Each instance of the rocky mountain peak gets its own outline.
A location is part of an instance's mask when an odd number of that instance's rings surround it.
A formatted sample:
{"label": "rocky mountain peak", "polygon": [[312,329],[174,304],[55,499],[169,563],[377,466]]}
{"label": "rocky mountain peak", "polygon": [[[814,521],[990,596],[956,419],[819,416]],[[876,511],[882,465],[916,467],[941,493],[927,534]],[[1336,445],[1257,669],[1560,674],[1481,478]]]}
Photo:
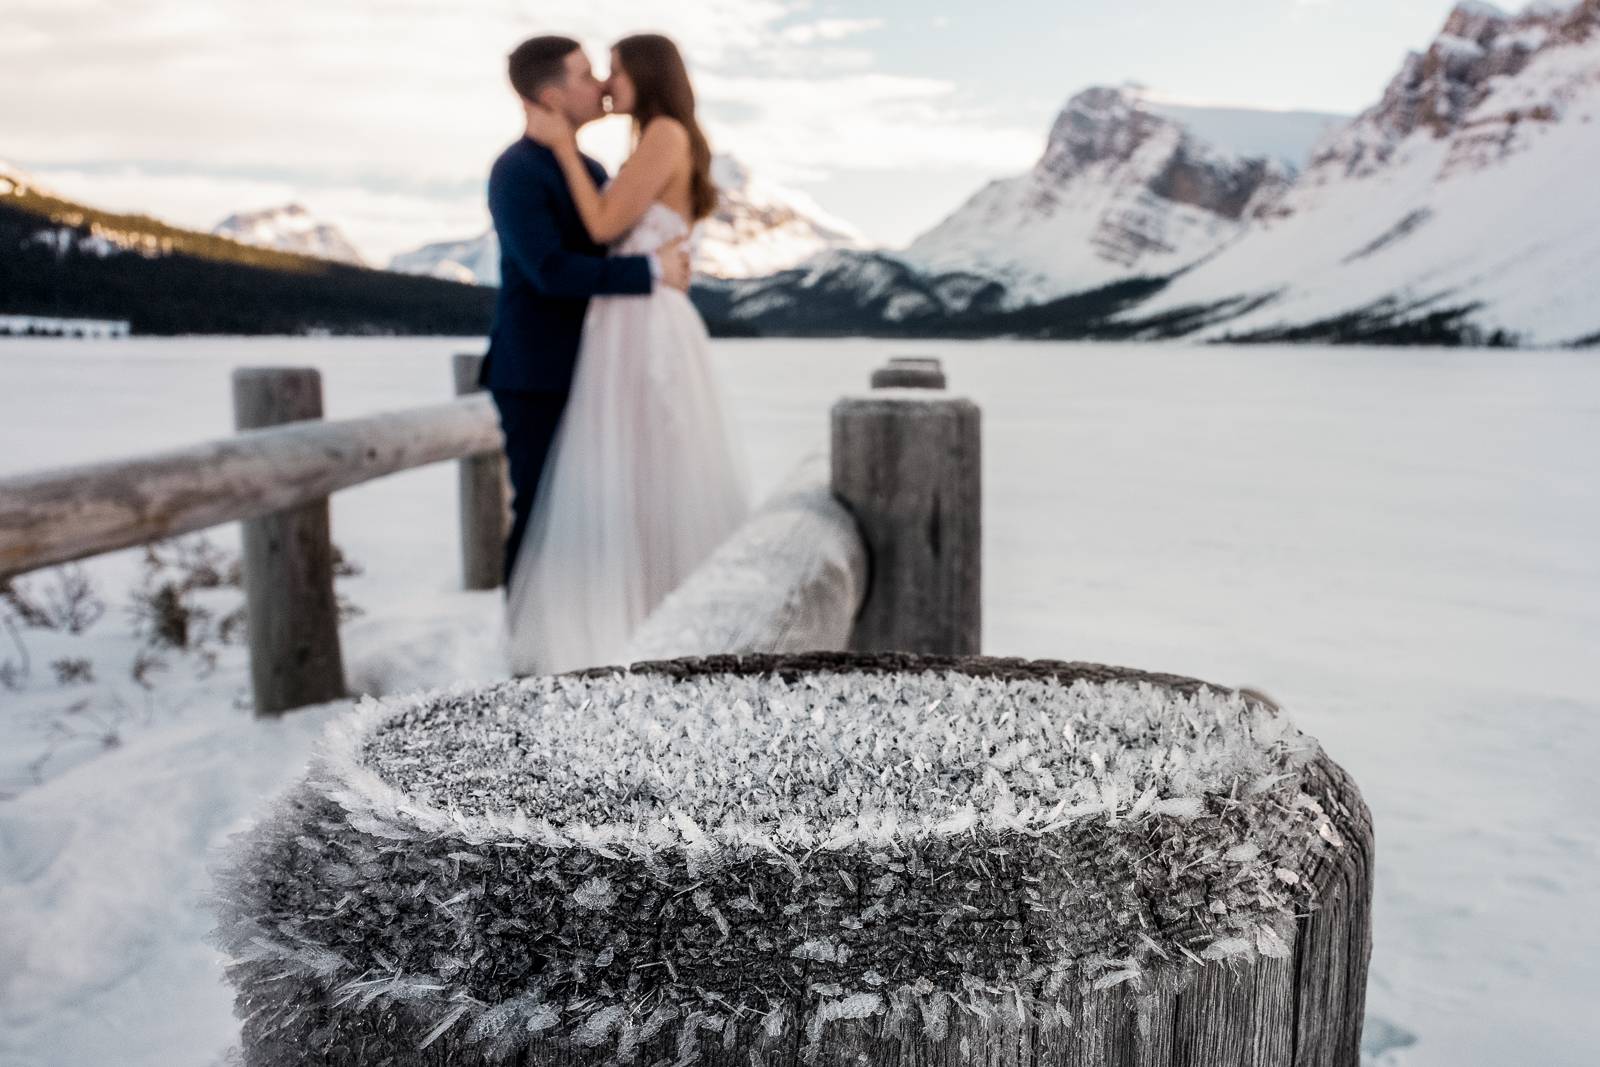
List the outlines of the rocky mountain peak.
{"label": "rocky mountain peak", "polygon": [[1321,144],[1308,171],[1237,241],[1172,283],[1142,310],[1155,318],[1187,308],[1212,308],[1216,317],[1201,326],[1202,336],[1352,340],[1454,337],[1467,343],[1513,340],[1536,344],[1588,344],[1600,336],[1592,276],[1580,266],[1600,259],[1600,213],[1592,190],[1600,150],[1600,0],[1538,3],[1514,15],[1476,2],[1457,6],[1427,48],[1409,57],[1375,106]]}
{"label": "rocky mountain peak", "polygon": [[336,226],[318,221],[304,205],[294,202],[280,206],[230,215],[213,229],[213,234],[258,247],[269,248],[359,266],[365,265],[360,253]]}
{"label": "rocky mountain peak", "polygon": [[1171,123],[1142,108],[1136,90],[1101,86],[1082,91],[1070,99],[1054,121],[1044,154],[1036,169],[1064,179],[1094,164],[1108,161],[1125,162],[1157,131]]}
{"label": "rocky mountain peak", "polygon": [[908,261],[930,271],[972,270],[1003,282],[1016,302],[1043,301],[1128,278],[1169,274],[1197,262],[1236,236],[1241,225],[1288,184],[1292,171],[1278,160],[1244,158],[1206,143],[1181,122],[1153,111],[1138,88],[1094,87],[1072,96],[1055,120],[1043,156],[1030,172],[986,187],[935,228],[917,239],[905,253]]}
{"label": "rocky mountain peak", "polygon": [[1053,182],[1063,182],[1096,165],[1137,168],[1150,194],[1172,202],[1191,206],[1226,219],[1240,219],[1265,186],[1286,184],[1292,174],[1279,162],[1262,158],[1241,158],[1208,144],[1193,135],[1181,122],[1157,113],[1146,105],[1140,90],[1133,88],[1093,87],[1072,97],[1054,122],[1044,154],[1035,172]]}
{"label": "rocky mountain peak", "polygon": [[[1437,139],[1449,137],[1484,119],[1477,111],[1502,80],[1520,75],[1538,54],[1550,48],[1585,41],[1600,28],[1600,0],[1545,0],[1515,15],[1477,0],[1467,0],[1452,10],[1439,34],[1426,51],[1411,53],[1377,105],[1359,118],[1345,133],[1326,142],[1313,161],[1313,167],[1336,166],[1349,176],[1370,173],[1388,164],[1400,144],[1419,130]],[[1556,117],[1551,101],[1532,99],[1500,116],[1509,126],[1525,120],[1550,121]]]}
{"label": "rocky mountain peak", "polygon": [[828,251],[865,248],[865,239],[849,225],[832,218],[801,194],[767,185],[753,175],[749,168],[733,155],[719,154],[713,158],[712,175],[720,195],[716,212],[699,224],[696,246],[697,268],[706,275],[722,278],[756,277],[787,269]]}
{"label": "rocky mountain peak", "polygon": [[[766,185],[740,159],[721,153],[713,158],[712,175],[720,195],[716,212],[696,226],[694,257],[697,271],[705,277],[727,279],[760,277],[787,270],[829,251],[864,248],[866,241],[854,228],[828,215],[801,194]],[[389,270],[438,277],[469,284],[498,285],[500,250],[493,229],[477,237],[434,243],[393,257]]]}

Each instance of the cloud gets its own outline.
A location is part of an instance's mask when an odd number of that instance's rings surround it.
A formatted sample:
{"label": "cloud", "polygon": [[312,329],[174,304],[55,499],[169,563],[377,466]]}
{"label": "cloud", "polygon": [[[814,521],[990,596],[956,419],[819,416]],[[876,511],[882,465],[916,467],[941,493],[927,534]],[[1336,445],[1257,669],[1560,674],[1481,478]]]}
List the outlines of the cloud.
{"label": "cloud", "polygon": [[[504,56],[516,41],[538,32],[564,32],[581,39],[603,69],[607,45],[629,31],[660,30],[680,41],[695,72],[709,125],[719,145],[778,178],[988,159],[999,172],[1028,165],[1039,141],[993,114],[956,100],[951,83],[883,74],[866,42],[884,20],[814,17],[811,0],[589,0],[552,18],[544,0],[289,0],[270,6],[255,0],[143,0],[7,0],[6,32],[0,39],[0,99],[10,100],[1,152],[37,171],[73,173],[77,182],[131,197],[146,180],[152,212],[177,199],[175,170],[191,183],[208,174],[207,196],[280,188],[295,198],[353,205],[356,198],[332,190],[369,190],[373,202],[415,221],[416,243],[441,237],[481,198],[481,181],[492,158],[520,129],[520,112],[504,83]],[[386,245],[406,222],[385,228],[371,218],[369,244]],[[427,203],[441,212],[436,227],[417,210]],[[113,183],[107,164],[127,164]]]}
{"label": "cloud", "polygon": [[956,100],[956,86],[944,80],[862,73],[815,79],[791,77],[725,77],[710,75],[701,80],[701,95],[714,108],[719,103],[738,104],[745,118],[712,124],[713,133],[722,132],[739,153],[757,159],[781,181],[804,180],[840,170],[896,170],[951,166],[970,167],[976,159],[1002,173],[1025,169],[1036,160],[1043,146],[1043,132],[1031,132],[1007,125],[991,111]]}
{"label": "cloud", "polygon": [[832,18],[792,25],[781,30],[782,39],[790,43],[804,45],[822,41],[836,41],[884,27],[887,23],[883,18],[851,19]]}

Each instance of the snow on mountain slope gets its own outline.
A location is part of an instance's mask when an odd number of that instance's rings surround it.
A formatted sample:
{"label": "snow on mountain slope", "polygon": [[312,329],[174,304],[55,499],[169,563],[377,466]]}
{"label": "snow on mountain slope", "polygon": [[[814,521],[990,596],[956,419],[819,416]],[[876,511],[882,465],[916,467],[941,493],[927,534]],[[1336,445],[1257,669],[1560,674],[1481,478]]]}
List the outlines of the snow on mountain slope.
{"label": "snow on mountain slope", "polygon": [[999,308],[1005,290],[991,279],[961,272],[928,275],[890,254],[873,250],[839,249],[813,257],[803,265],[766,277],[747,279],[718,279],[696,287],[697,302],[708,319],[736,328],[771,335],[851,335],[920,323],[938,322],[948,315]]}
{"label": "snow on mountain slope", "polygon": [[833,218],[801,194],[769,186],[754,178],[748,168],[732,156],[720,155],[713,160],[713,177],[721,195],[716,212],[698,226],[696,241],[696,266],[702,273],[719,278],[748,278],[768,275],[797,266],[824,252],[865,248],[865,239],[846,223]]}
{"label": "snow on mountain slope", "polygon": [[46,196],[57,196],[54,191],[40,185],[34,176],[4,160],[0,160],[0,196],[23,196],[30,192]]}
{"label": "snow on mountain slope", "polygon": [[1152,113],[1177,121],[1202,142],[1243,157],[1263,157],[1276,160],[1296,172],[1303,170],[1311,159],[1312,152],[1326,136],[1347,124],[1353,116],[1332,113],[1198,105],[1148,97],[1145,105]]}
{"label": "snow on mountain slope", "polygon": [[1568,343],[1600,336],[1600,310],[1593,264],[1600,262],[1600,199],[1594,194],[1600,166],[1600,0],[1578,0],[1560,4],[1538,4],[1515,16],[1476,2],[1458,6],[1429,50],[1409,57],[1379,103],[1320,146],[1308,171],[1243,238],[1137,310],[1138,317],[1229,301],[1244,314],[1214,315],[1204,337],[1269,333],[1350,317],[1372,321],[1409,321],[1431,313],[1466,309],[1464,320],[1487,335],[1499,331],[1530,344]]}
{"label": "snow on mountain slope", "polygon": [[436,277],[465,284],[498,286],[500,274],[498,242],[492,230],[478,237],[464,240],[433,243],[392,258],[387,269],[401,273]]}
{"label": "snow on mountain slope", "polygon": [[[790,269],[824,252],[865,247],[863,237],[847,224],[830,217],[801,194],[771,187],[752,177],[750,171],[732,156],[720,155],[713,160],[713,177],[722,195],[715,213],[696,227],[695,269],[712,278],[737,279],[766,276]],[[473,239],[432,244],[395,257],[388,269],[487,285],[499,285],[499,245],[493,230]]]}
{"label": "snow on mountain slope", "polygon": [[1153,112],[1135,89],[1093,88],[1073,97],[1056,120],[1043,157],[1028,174],[991,183],[935,228],[917,239],[903,255],[908,262],[927,271],[969,270],[989,275],[1007,285],[1012,305],[1039,302],[1131,277],[1166,275],[1192,265],[1239,235],[1253,211],[1284,188],[1290,172],[1280,163],[1262,158],[1241,158],[1208,146],[1178,122]]}
{"label": "snow on mountain slope", "polygon": [[298,204],[290,204],[285,206],[231,215],[216,226],[211,233],[249,245],[305,255],[357,266],[366,265],[359,253],[337,227],[316,220],[305,207]]}

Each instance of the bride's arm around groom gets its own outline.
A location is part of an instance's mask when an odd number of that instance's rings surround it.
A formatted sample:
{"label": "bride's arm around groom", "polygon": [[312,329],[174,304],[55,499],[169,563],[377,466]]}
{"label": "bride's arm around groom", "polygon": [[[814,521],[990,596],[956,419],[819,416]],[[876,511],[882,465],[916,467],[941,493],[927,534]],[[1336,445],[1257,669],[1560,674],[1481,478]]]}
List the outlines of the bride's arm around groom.
{"label": "bride's arm around groom", "polygon": [[489,180],[489,205],[504,256],[514,262],[532,289],[540,296],[581,300],[603,295],[647,295],[653,288],[652,271],[645,257],[606,257],[597,249],[574,250],[561,225],[561,191],[550,187],[561,179],[529,153],[506,153],[496,162]]}
{"label": "bride's arm around groom", "polygon": [[638,144],[619,172],[602,193],[579,150],[573,126],[561,115],[533,105],[529,108],[528,134],[534,140],[549,147],[556,157],[571,195],[590,238],[600,244],[611,244],[628,233],[654,203],[665,198],[673,185],[685,183],[691,163],[691,136],[682,123],[667,115],[655,117],[642,129]]}

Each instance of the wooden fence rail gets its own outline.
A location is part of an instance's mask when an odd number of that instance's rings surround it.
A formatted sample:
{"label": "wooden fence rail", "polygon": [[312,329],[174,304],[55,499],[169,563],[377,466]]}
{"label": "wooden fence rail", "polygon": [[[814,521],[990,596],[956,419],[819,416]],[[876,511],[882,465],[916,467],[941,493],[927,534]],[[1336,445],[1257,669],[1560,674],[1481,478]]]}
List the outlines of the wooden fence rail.
{"label": "wooden fence rail", "polygon": [[[330,494],[394,473],[438,462],[461,461],[459,502],[464,587],[485,590],[500,585],[507,507],[500,435],[492,403],[476,391],[479,355],[458,355],[452,363],[454,402],[326,423],[318,372],[305,368],[245,368],[233,376],[237,436],[138,458],[90,464],[0,480],[0,578],[240,521],[256,713],[269,715],[345,695],[333,584],[328,502]],[[937,360],[900,359],[872,376],[877,392],[839,402],[834,411],[832,474],[823,460],[805,468],[643,627],[634,646],[641,658],[680,653],[860,650],[959,655],[980,652],[979,415],[974,404],[942,394],[945,378]]]}
{"label": "wooden fence rail", "polygon": [[500,438],[493,407],[487,397],[471,397],[425,407],[324,423],[302,423],[245,432],[229,438],[170,450],[142,458],[108,461],[0,479],[0,580],[31,571],[305,505],[376,478],[437,462],[460,459],[499,449]]}
{"label": "wooden fence rail", "polygon": [[830,491],[827,461],[817,456],[803,460],[771,497],[699,568],[653,612],[633,637],[624,660],[634,662],[691,656],[841,650],[848,648],[854,624],[867,590],[870,563],[866,546],[854,517]]}

